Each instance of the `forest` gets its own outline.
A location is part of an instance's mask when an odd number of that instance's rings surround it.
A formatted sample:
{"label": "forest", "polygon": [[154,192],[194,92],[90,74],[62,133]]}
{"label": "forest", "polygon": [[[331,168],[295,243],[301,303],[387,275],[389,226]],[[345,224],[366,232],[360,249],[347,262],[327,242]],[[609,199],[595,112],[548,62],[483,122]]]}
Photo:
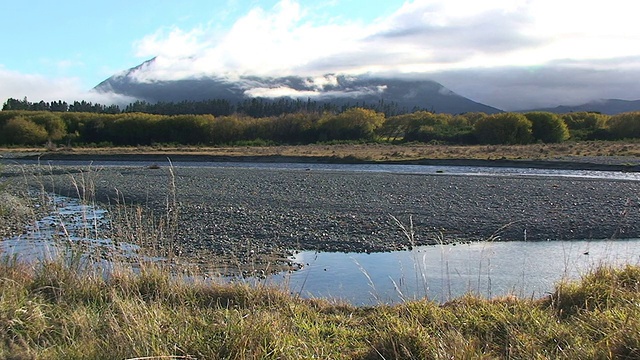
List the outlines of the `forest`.
{"label": "forest", "polygon": [[345,103],[321,102],[309,99],[305,101],[298,99],[282,98],[276,99],[252,98],[233,104],[229,101],[224,99],[214,99],[198,101],[187,100],[178,102],[162,102],[152,103],[142,100],[138,100],[127,105],[123,108],[117,105],[105,105],[84,101],[75,101],[70,104],[62,100],[50,102],[41,101],[37,102],[30,102],[26,97],[22,100],[10,98],[4,103],[2,110],[19,110],[65,112],[84,112],[110,114],[137,112],[164,115],[200,115],[205,114],[217,116],[224,116],[239,113],[258,118],[301,112],[342,112],[353,107],[360,107],[382,112],[387,116],[395,115],[427,109],[403,109],[397,103],[381,100],[374,103],[357,102],[353,103]]}
{"label": "forest", "polygon": [[[533,112],[525,113],[507,112],[488,115],[483,113],[445,114],[420,110],[403,113],[388,112],[383,109],[358,104],[340,107],[320,106],[311,102],[284,100],[280,102],[262,102],[257,99],[247,101],[256,108],[262,107],[261,112],[242,111],[242,104],[232,106],[222,100],[162,104],[132,103],[123,112],[118,107],[79,102],[69,105],[63,102],[39,103],[9,99],[0,112],[0,144],[7,146],[119,146],[129,146],[163,144],[200,145],[268,144],[305,144],[335,142],[431,142],[445,144],[523,144],[539,142],[554,143],[570,140],[610,140],[640,138],[640,111],[611,115],[588,112],[557,114],[546,112]],[[199,108],[200,112],[172,114],[179,108],[189,109]],[[208,113],[204,110],[207,105],[219,110]],[[169,113],[160,114],[149,111],[160,112],[162,105]],[[394,104],[385,104],[381,102],[379,106],[391,108]]]}

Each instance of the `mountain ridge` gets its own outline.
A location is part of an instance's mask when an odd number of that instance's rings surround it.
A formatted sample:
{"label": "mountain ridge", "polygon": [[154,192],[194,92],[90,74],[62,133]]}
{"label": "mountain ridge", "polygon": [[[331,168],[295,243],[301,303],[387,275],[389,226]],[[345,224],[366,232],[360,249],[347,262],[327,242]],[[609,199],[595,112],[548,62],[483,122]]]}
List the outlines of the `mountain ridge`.
{"label": "mountain ridge", "polygon": [[[285,98],[306,101],[310,99],[319,103],[330,103],[336,105],[352,105],[360,103],[375,104],[380,102],[395,103],[401,112],[408,112],[420,109],[434,112],[455,114],[471,112],[484,112],[489,114],[503,112],[498,108],[472,100],[454,92],[437,82],[419,77],[412,78],[406,75],[402,77],[378,76],[369,74],[359,75],[327,74],[320,76],[291,76],[271,77],[251,75],[229,77],[221,75],[211,75],[173,80],[155,80],[148,75],[153,73],[158,58],[154,57],[136,66],[109,77],[93,88],[100,93],[114,93],[153,103],[160,102],[198,101],[221,99],[236,103],[240,103],[248,99],[256,98],[273,101]],[[522,110],[516,112],[546,111],[556,113],[566,113],[586,111],[614,115],[620,113],[640,110],[640,100],[602,99],[578,105],[563,105]]]}
{"label": "mountain ridge", "polygon": [[562,105],[554,107],[533,109],[520,111],[521,112],[540,111],[544,111],[561,114],[575,112],[596,112],[609,115],[613,115],[626,112],[635,111],[640,111],[640,100],[605,99],[601,99],[599,100],[591,101],[583,104],[572,106]]}
{"label": "mountain ridge", "polygon": [[156,57],[134,67],[112,76],[97,85],[94,90],[103,93],[111,92],[150,102],[177,102],[186,100],[197,101],[216,99],[222,99],[237,103],[252,98],[275,100],[286,98],[306,100],[310,99],[322,103],[343,104],[390,102],[397,104],[399,108],[408,111],[422,109],[434,112],[455,114],[473,112],[497,113],[503,111],[494,107],[477,102],[455,93],[441,84],[431,80],[385,77],[366,74],[357,76],[337,74],[329,74],[314,77],[294,76],[273,77],[241,76],[230,78],[222,76],[206,76],[174,80],[150,80],[145,78],[146,71],[153,68]]}

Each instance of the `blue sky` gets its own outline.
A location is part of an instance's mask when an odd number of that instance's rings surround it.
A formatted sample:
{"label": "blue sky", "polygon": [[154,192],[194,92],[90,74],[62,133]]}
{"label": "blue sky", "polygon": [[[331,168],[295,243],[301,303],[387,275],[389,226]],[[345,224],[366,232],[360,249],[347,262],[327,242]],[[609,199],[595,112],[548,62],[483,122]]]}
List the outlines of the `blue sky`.
{"label": "blue sky", "polygon": [[328,73],[378,73],[390,76],[420,76],[438,81],[461,95],[507,110],[540,106],[579,103],[600,98],[640,99],[640,31],[636,17],[640,6],[626,0],[593,1],[561,0],[462,0],[368,1],[225,0],[135,1],[24,0],[4,2],[0,24],[0,41],[4,47],[0,59],[0,101],[27,96],[31,101],[72,100],[84,99],[107,103],[123,99],[90,93],[90,89],[106,78],[157,56],[156,65],[138,74],[140,82],[210,75],[234,76],[250,74],[319,76]]}
{"label": "blue sky", "polygon": [[[0,59],[0,66],[24,74],[38,74],[47,77],[76,77],[88,89],[117,72],[137,65],[146,58],[136,48],[139,41],[157,32],[169,32],[173,29],[191,29],[205,27],[222,33],[232,26],[236,20],[256,8],[271,9],[279,2],[275,0],[236,1],[186,0],[177,1],[173,0],[119,0],[101,1],[63,0],[56,2],[48,0],[7,1],[2,7],[2,12],[12,16],[4,16],[0,24],[1,42],[7,50]],[[358,0],[334,2],[300,1],[300,5],[309,8],[309,18],[330,18],[336,21],[357,21],[368,22],[398,8],[403,1],[384,1],[381,5],[371,6],[371,2]]]}

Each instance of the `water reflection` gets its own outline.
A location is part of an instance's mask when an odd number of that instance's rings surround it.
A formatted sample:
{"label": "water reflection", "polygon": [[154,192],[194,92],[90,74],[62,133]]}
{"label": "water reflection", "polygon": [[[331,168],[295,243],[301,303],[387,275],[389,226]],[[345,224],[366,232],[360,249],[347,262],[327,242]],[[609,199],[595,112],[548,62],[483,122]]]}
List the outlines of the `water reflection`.
{"label": "water reflection", "polygon": [[640,181],[640,173],[635,172],[556,169],[513,167],[465,166],[394,164],[358,164],[324,163],[250,162],[183,161],[166,162],[108,160],[87,161],[75,160],[50,160],[46,161],[17,159],[4,162],[8,163],[55,166],[94,167],[136,167],[153,165],[158,166],[189,167],[212,168],[234,168],[272,170],[302,170],[352,172],[383,172],[399,174],[487,176],[545,176],[579,178],[611,179]]}
{"label": "water reflection", "polygon": [[325,253],[301,252],[293,259],[306,265],[303,270],[290,274],[278,274],[267,280],[277,284],[286,284],[291,292],[307,297],[327,297],[341,299],[356,305],[369,305],[381,303],[391,303],[425,297],[441,302],[469,293],[490,297],[512,294],[517,296],[538,298],[553,290],[554,284],[563,279],[575,279],[590,269],[602,264],[629,264],[638,265],[640,261],[640,239],[625,240],[518,242],[486,242],[467,244],[419,247],[411,251],[366,254],[360,253]]}

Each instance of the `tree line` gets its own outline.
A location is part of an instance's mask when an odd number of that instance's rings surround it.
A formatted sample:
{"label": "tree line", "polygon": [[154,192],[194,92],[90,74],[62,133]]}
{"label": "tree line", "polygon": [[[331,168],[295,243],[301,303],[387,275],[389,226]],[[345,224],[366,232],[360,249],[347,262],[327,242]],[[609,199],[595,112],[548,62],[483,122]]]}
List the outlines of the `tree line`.
{"label": "tree line", "polygon": [[300,99],[281,98],[277,99],[253,98],[244,100],[235,104],[225,99],[215,99],[196,101],[186,100],[178,102],[162,102],[152,103],[141,100],[137,100],[123,107],[116,105],[105,105],[84,101],[75,101],[70,104],[62,100],[50,102],[41,101],[37,102],[30,102],[26,97],[22,100],[10,98],[3,104],[2,111],[16,110],[63,112],[84,112],[104,114],[130,113],[137,112],[162,115],[203,115],[226,116],[236,113],[258,118],[305,112],[343,112],[350,108],[360,107],[382,112],[387,116],[391,116],[421,110],[417,108],[411,109],[402,108],[395,102],[380,100],[373,103],[359,102],[338,104],[330,102],[318,102],[309,98],[305,101]]}
{"label": "tree line", "polygon": [[453,144],[524,144],[536,142],[552,143],[573,140],[640,138],[640,111],[610,116],[596,113],[580,112],[559,115],[546,112],[484,114],[480,113],[453,114],[437,114],[425,111],[389,116],[382,112],[360,107],[353,107],[340,112],[325,111],[288,113],[266,117],[254,117],[239,113],[217,116],[209,114],[161,115],[138,112],[115,113],[71,112],[12,110],[0,111],[0,145],[53,145],[128,146],[162,144],[205,145],[230,145],[250,142],[264,144],[303,144],[338,141],[435,142]]}

